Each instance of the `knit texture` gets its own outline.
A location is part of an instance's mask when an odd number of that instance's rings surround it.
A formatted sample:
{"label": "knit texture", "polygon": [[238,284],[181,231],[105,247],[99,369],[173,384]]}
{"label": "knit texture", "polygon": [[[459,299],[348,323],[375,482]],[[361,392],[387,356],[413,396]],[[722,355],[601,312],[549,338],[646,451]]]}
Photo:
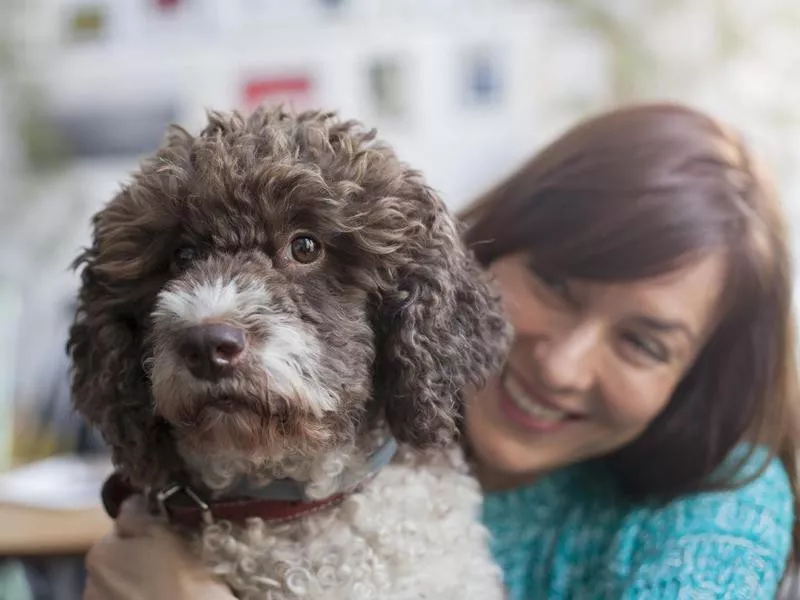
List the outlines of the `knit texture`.
{"label": "knit texture", "polygon": [[488,494],[484,502],[484,521],[493,533],[492,550],[504,573],[510,600],[569,599],[573,600],[654,598],[667,599],[774,599],[790,550],[794,506],[787,476],[780,462],[775,459],[758,479],[734,491],[704,493],[682,498],[664,506],[634,506],[624,500],[608,475],[595,466],[582,465],[561,470],[528,487]]}

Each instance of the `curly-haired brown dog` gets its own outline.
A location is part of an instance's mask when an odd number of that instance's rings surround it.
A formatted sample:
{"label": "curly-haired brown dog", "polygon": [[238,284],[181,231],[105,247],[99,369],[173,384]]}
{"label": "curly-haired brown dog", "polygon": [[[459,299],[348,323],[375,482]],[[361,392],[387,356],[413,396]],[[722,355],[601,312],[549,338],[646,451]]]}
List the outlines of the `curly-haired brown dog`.
{"label": "curly-haired brown dog", "polygon": [[[209,562],[242,598],[499,598],[498,574],[485,546],[485,532],[478,523],[480,494],[454,441],[465,387],[480,385],[503,361],[509,335],[496,295],[459,240],[457,229],[442,203],[420,178],[358,123],[315,111],[295,115],[262,108],[250,115],[210,113],[207,127],[197,136],[172,127],[163,145],[94,220],[94,244],[75,261],[83,269],[78,312],[69,337],[75,407],[101,430],[112,449],[116,466],[132,488],[160,491],[179,481],[212,504],[203,517],[213,517],[214,502],[257,495],[276,481],[295,481],[303,497],[288,505],[315,507],[286,518],[208,519],[191,534]],[[400,447],[387,467],[375,462],[396,439]]]}

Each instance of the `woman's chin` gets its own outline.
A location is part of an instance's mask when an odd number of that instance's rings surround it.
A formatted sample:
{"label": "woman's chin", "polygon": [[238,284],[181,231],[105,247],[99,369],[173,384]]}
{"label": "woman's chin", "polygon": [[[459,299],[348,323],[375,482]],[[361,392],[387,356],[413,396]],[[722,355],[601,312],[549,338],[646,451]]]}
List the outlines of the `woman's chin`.
{"label": "woman's chin", "polygon": [[466,431],[470,449],[478,465],[477,471],[480,479],[484,476],[516,482],[520,485],[534,481],[538,477],[545,473],[567,465],[570,461],[558,444],[547,443],[546,435],[534,441],[530,436],[522,436],[504,420],[482,410],[485,406],[468,406],[465,422]]}

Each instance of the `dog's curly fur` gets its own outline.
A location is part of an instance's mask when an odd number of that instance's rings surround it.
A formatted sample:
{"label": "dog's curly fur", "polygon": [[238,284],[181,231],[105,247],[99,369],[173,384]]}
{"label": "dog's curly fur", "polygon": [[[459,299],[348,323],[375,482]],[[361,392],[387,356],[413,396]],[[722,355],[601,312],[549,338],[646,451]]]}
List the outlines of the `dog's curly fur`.
{"label": "dog's curly fur", "polygon": [[[493,598],[498,586],[477,518],[480,496],[455,443],[465,388],[482,384],[504,359],[510,333],[496,293],[460,241],[458,229],[441,202],[420,177],[358,123],[316,110],[297,114],[262,107],[250,115],[213,113],[199,136],[172,126],[157,153],[145,160],[131,182],[94,218],[93,244],[75,260],[82,273],[78,312],[69,337],[75,407],[106,436],[119,470],[137,487],[161,487],[174,480],[189,481],[206,493],[221,496],[241,476],[260,481],[289,476],[307,483],[308,495],[329,495],[342,471],[358,471],[385,425],[402,445],[398,457],[375,480],[338,507],[276,528],[256,521],[245,527],[217,523],[201,534],[205,556],[243,598],[311,598]],[[185,328],[209,320],[222,321],[247,333],[247,356],[233,374],[213,381],[195,377],[182,359],[179,344]],[[293,251],[299,236],[318,253],[299,261]]]}

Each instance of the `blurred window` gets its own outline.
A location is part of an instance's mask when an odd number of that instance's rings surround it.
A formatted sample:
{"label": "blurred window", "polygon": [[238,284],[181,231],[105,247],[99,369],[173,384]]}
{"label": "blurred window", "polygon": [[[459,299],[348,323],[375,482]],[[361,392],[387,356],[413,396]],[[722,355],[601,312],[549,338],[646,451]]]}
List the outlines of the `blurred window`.
{"label": "blurred window", "polygon": [[497,52],[489,50],[477,50],[467,54],[464,66],[466,89],[466,103],[473,106],[493,106],[499,104],[503,95],[503,81],[500,56]]}
{"label": "blurred window", "polygon": [[397,118],[403,116],[407,111],[407,84],[404,70],[398,59],[379,59],[371,65],[368,72],[369,86],[369,92],[373,107],[378,117],[385,118]]}
{"label": "blurred window", "polygon": [[71,12],[67,21],[67,37],[72,41],[76,41],[81,42],[95,40],[102,38],[107,26],[107,16],[104,7],[97,5],[83,5],[75,8]]}

